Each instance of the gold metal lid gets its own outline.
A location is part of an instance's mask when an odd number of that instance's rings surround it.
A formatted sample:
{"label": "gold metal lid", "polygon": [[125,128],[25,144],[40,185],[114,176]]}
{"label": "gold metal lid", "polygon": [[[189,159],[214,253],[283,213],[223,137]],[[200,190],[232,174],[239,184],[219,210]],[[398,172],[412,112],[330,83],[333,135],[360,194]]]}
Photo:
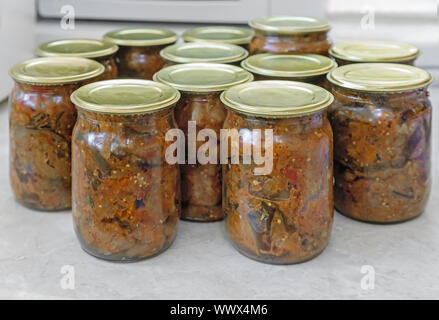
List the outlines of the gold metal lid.
{"label": "gold metal lid", "polygon": [[176,34],[170,30],[157,28],[130,28],[126,29],[122,29],[116,30],[109,32],[104,35],[104,40],[122,46],[145,46],[164,45],[174,43],[178,38]]}
{"label": "gold metal lid", "polygon": [[16,81],[26,83],[46,85],[53,85],[79,82],[97,77],[103,73],[105,69],[103,65],[93,60],[79,57],[43,57],[41,58],[36,58],[24,61],[13,66],[9,72],[10,76]]}
{"label": "gold metal lid", "polygon": [[428,86],[433,80],[431,74],[426,71],[419,68],[403,64],[381,63],[359,63],[355,64],[351,64],[336,68],[327,75],[327,79],[335,85],[349,89],[361,91],[378,92],[399,92],[408,91]]}
{"label": "gold metal lid", "polygon": [[231,44],[200,42],[193,42],[191,43],[182,43],[169,46],[161,50],[160,55],[165,59],[177,63],[229,63],[238,62],[244,59],[248,56],[248,51],[239,46]]}
{"label": "gold metal lid", "polygon": [[328,107],[333,101],[333,95],[323,88],[308,83],[291,81],[276,81],[256,81],[235,86],[223,92],[221,96],[222,102],[229,108],[239,113],[257,117],[270,118],[280,118],[297,117],[316,113]]}
{"label": "gold metal lid", "polygon": [[39,56],[69,56],[76,57],[93,58],[106,56],[115,53],[118,49],[117,45],[99,40],[87,39],[67,39],[63,40],[57,40],[44,43],[37,47],[34,53]]}
{"label": "gold metal lid", "polygon": [[152,113],[169,107],[176,103],[180,97],[180,93],[173,88],[163,84],[147,80],[123,79],[116,79],[96,82],[83,86],[72,93],[71,100],[77,107],[90,111],[101,113],[118,114],[135,114]]}
{"label": "gold metal lid", "polygon": [[189,42],[207,42],[226,43],[239,45],[248,44],[251,40],[253,36],[253,32],[251,29],[228,26],[209,26],[205,27],[199,27],[188,30],[184,32],[183,37],[184,41]]}
{"label": "gold metal lid", "polygon": [[259,30],[265,32],[269,32],[280,34],[293,34],[315,32],[320,32],[327,31],[331,28],[327,20],[310,17],[282,16],[270,16],[268,17],[263,17],[255,19],[249,22],[249,25],[254,29]]}
{"label": "gold metal lid", "polygon": [[403,43],[378,41],[351,41],[334,45],[329,51],[330,55],[336,58],[353,62],[400,62],[415,59],[420,53],[419,49],[411,45]]}
{"label": "gold metal lid", "polygon": [[154,75],[153,79],[173,87],[181,91],[190,92],[215,92],[224,90],[235,85],[251,81],[253,80],[253,75],[250,73],[236,66],[226,64],[206,63],[189,63],[187,64],[179,64],[164,68],[159,71]]}
{"label": "gold metal lid", "polygon": [[323,75],[334,69],[337,65],[334,61],[327,57],[315,54],[280,54],[264,53],[254,55],[241,62],[241,65],[244,69],[253,73],[266,76],[288,78],[303,78]]}

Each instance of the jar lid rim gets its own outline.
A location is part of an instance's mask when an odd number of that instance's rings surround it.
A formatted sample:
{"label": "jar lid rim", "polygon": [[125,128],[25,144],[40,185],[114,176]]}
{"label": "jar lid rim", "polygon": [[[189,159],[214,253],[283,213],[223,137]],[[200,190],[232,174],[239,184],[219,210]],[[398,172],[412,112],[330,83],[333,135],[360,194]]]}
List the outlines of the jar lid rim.
{"label": "jar lid rim", "polygon": [[406,43],[387,41],[348,41],[333,45],[328,52],[332,56],[339,59],[354,62],[400,62],[414,59],[420,55],[420,50],[416,47]]}
{"label": "jar lid rim", "polygon": [[239,45],[249,44],[253,36],[253,30],[247,28],[228,26],[205,26],[203,27],[198,27],[190,29],[184,32],[182,36],[183,40],[187,42],[202,42],[225,43]]}
{"label": "jar lid rim", "polygon": [[110,55],[114,53],[118,50],[118,46],[115,44],[99,40],[93,39],[61,39],[43,43],[38,46],[35,50],[35,54],[39,56],[66,56],[90,58],[102,57]]}
{"label": "jar lid rim", "polygon": [[314,32],[322,32],[330,30],[330,25],[328,21],[324,19],[311,17],[279,15],[277,16],[271,16],[261,17],[254,19],[249,22],[250,27],[254,29],[259,30],[265,32],[270,32],[282,34],[296,34]]}
{"label": "jar lid rim", "polygon": [[147,46],[164,45],[173,43],[177,41],[178,37],[175,32],[167,29],[157,28],[150,28],[145,27],[141,28],[127,28],[114,30],[107,33],[103,36],[104,41],[110,42],[116,44],[120,46]]}
{"label": "jar lid rim", "polygon": [[83,86],[76,90],[71,95],[71,101],[79,108],[84,110],[98,113],[117,114],[140,114],[153,113],[173,106],[180,99],[180,93],[175,89],[164,84],[148,80],[124,79],[115,79],[96,82]]}
{"label": "jar lid rim", "polygon": [[433,82],[433,76],[428,72],[422,69],[410,65],[391,63],[357,63],[343,66],[337,68],[328,73],[327,78],[332,84],[345,88],[359,91],[380,92],[404,92],[426,87]]}
{"label": "jar lid rim", "polygon": [[238,62],[244,59],[248,56],[248,51],[241,47],[236,45],[222,43],[200,42],[187,42],[185,43],[181,43],[168,46],[160,51],[160,55],[165,59],[172,62],[179,63],[229,63]]}
{"label": "jar lid rim", "polygon": [[239,84],[251,81],[253,80],[253,75],[239,67],[227,64],[209,63],[187,63],[185,64],[179,64],[166,67],[157,72],[153,77],[153,80],[159,82],[166,84],[173,87],[178,90],[185,92],[218,92]]}
{"label": "jar lid rim", "polygon": [[241,62],[241,66],[246,70],[259,75],[286,78],[303,78],[324,75],[338,66],[332,59],[318,54],[283,54],[264,53],[253,55]]}
{"label": "jar lid rim", "polygon": [[334,99],[331,93],[324,89],[315,85],[302,82],[292,81],[267,80],[265,81],[256,81],[235,86],[225,91],[221,95],[221,101],[230,109],[236,112],[256,117],[269,118],[288,118],[305,116],[317,113],[324,110],[332,103]]}
{"label": "jar lid rim", "polygon": [[104,73],[105,69],[103,65],[96,61],[90,59],[79,57],[40,57],[27,60],[17,64],[12,67],[9,72],[10,75],[15,81],[25,83],[47,85],[56,85],[80,82],[94,78]]}

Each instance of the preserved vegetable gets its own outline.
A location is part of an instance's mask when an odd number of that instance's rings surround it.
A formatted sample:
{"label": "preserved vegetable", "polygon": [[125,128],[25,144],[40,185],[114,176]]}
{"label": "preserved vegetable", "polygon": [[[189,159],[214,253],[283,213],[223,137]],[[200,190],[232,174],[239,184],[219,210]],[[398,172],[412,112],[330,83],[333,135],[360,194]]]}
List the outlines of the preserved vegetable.
{"label": "preserved vegetable", "polygon": [[115,54],[118,49],[117,45],[98,40],[84,39],[68,39],[66,40],[57,40],[44,43],[37,47],[35,53],[39,56],[45,56],[49,57],[56,56],[89,58],[97,61],[103,65],[105,69],[104,73],[100,76],[98,80],[106,80],[118,78],[118,72],[115,60]]}
{"label": "preserved vegetable", "polygon": [[413,218],[421,214],[426,204],[431,189],[431,106],[426,88],[431,81],[431,77],[427,72],[410,66],[391,64],[352,64],[335,70],[328,78],[335,85],[333,90],[336,101],[329,115],[334,131],[334,143],[335,207],[342,213],[350,217],[369,222],[384,223],[399,222]]}
{"label": "preserved vegetable", "polygon": [[168,45],[175,43],[177,39],[177,35],[173,32],[165,29],[141,28],[131,28],[116,30],[105,34],[104,40],[118,45],[119,49],[117,53],[117,62],[119,74],[119,78],[135,78],[151,80],[154,74],[164,66],[165,62],[160,55],[160,51]]}
{"label": "preserved vegetable", "polygon": [[104,67],[97,62],[82,58],[50,57],[52,58],[40,58],[28,60],[14,66],[10,72],[15,84],[10,95],[10,117],[9,121],[10,145],[10,178],[12,189],[17,200],[30,208],[42,210],[63,210],[71,207],[71,138],[72,130],[76,120],[76,111],[70,100],[70,94],[83,84],[97,79],[104,71]]}
{"label": "preserved vegetable", "polygon": [[179,96],[178,92],[170,87],[143,80],[114,80],[101,82],[83,87],[73,93],[72,99],[78,107],[78,120],[73,133],[72,165],[73,185],[73,215],[75,230],[84,250],[93,255],[107,260],[128,261],[137,260],[155,255],[169,247],[175,238],[180,212],[180,177],[178,164],[168,164],[165,158],[166,149],[171,142],[165,140],[166,131],[176,127],[173,111],[173,107]]}
{"label": "preserved vegetable", "polygon": [[[191,64],[175,65],[163,69],[155,75],[154,79],[172,86],[181,91],[182,96],[176,107],[175,113],[178,127],[183,130],[188,142],[188,127],[193,120],[196,131],[204,129],[211,129],[216,133],[218,149],[220,132],[226,115],[226,110],[219,97],[220,93],[225,89],[237,84],[253,80],[252,75],[238,67],[221,64],[203,64]],[[182,187],[182,199],[183,203],[182,214],[183,219],[199,221],[215,221],[224,218],[221,206],[221,167],[218,156],[216,163],[201,164],[197,161],[193,163],[189,163],[187,154],[186,163],[181,165]],[[197,141],[196,145],[197,149],[206,141]]]}
{"label": "preserved vegetable", "polygon": [[255,31],[254,35],[250,43],[249,48],[250,55],[261,53],[313,53],[327,56],[331,43],[328,34],[330,27],[327,21],[308,17],[278,16],[267,17],[259,18],[251,21],[250,25]]}
{"label": "preserved vegetable", "polygon": [[[239,251],[245,255],[260,261],[277,264],[285,264],[296,263],[308,260],[319,254],[326,246],[330,236],[333,220],[332,130],[326,115],[326,108],[332,101],[332,95],[322,88],[304,83],[285,81],[257,81],[250,84],[237,86],[225,92],[222,96],[222,100],[229,109],[224,125],[224,129],[235,129],[245,132],[260,129],[264,138],[264,130],[273,129],[273,164],[271,172],[260,175],[255,174],[256,163],[245,164],[241,161],[237,164],[227,163],[223,169],[223,206],[226,217],[226,226],[228,234]],[[244,156],[243,151],[246,144],[256,144],[253,140],[248,138],[251,134],[241,134],[240,139],[240,159]],[[269,152],[263,140],[261,144],[263,154]]]}
{"label": "preserved vegetable", "polygon": [[397,42],[371,41],[351,41],[349,42],[345,42],[332,46],[329,52],[330,56],[333,57],[339,66],[355,63],[397,63],[413,65],[420,53],[419,49],[411,45]]}

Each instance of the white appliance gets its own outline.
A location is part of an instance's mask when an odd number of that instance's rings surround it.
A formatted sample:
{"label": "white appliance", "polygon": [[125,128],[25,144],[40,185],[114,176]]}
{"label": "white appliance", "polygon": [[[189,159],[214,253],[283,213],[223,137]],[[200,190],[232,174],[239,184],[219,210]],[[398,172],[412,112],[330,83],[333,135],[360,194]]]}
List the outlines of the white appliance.
{"label": "white appliance", "polygon": [[294,15],[301,14],[321,16],[325,9],[325,0],[312,0],[308,1],[298,0],[85,0],[38,0],[38,13],[43,17],[58,18],[62,16],[60,9],[64,6],[73,6],[77,18],[84,19],[125,20],[163,22],[215,23],[246,23],[254,17],[275,14],[287,14]]}

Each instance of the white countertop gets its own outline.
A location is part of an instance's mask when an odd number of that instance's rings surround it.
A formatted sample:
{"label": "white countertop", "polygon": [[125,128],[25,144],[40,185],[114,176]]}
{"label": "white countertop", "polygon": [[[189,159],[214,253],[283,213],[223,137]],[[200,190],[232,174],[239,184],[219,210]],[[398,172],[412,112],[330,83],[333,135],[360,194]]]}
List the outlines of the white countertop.
{"label": "white countertop", "polygon": [[[8,170],[8,112],[5,102],[0,107],[0,298],[54,298],[67,299],[76,298],[129,299],[134,298],[157,299],[309,299],[361,298],[372,299],[439,298],[439,163],[437,146],[439,127],[439,112],[433,111],[433,190],[425,213],[417,219],[404,223],[392,225],[374,225],[354,221],[336,213],[331,241],[325,251],[315,259],[302,264],[283,266],[267,265],[250,260],[237,252],[228,241],[221,222],[213,223],[181,223],[175,243],[163,254],[141,262],[125,264],[102,261],[86,254],[80,247],[73,230],[70,212],[48,213],[32,211],[15,202],[9,185]],[[370,265],[376,270],[374,290],[361,289],[361,281],[364,276],[360,271],[363,265]],[[74,267],[75,289],[63,289],[61,285],[62,269],[65,265]],[[434,107],[439,107],[439,88],[436,83],[431,92]]]}

